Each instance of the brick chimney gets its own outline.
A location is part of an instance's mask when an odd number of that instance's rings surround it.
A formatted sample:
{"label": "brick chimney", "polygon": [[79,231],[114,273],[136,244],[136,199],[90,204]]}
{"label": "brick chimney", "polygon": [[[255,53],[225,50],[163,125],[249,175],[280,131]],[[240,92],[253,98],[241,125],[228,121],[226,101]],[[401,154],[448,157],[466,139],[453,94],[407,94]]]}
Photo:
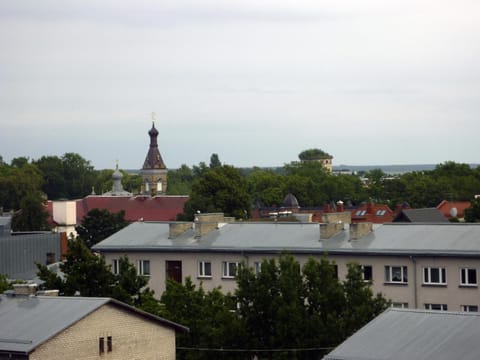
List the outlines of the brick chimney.
{"label": "brick chimney", "polygon": [[203,214],[197,214],[195,217],[195,238],[199,238],[219,228],[219,223],[223,223],[226,221],[223,213],[207,213]]}
{"label": "brick chimney", "polygon": [[344,224],[343,222],[340,222],[336,223],[320,223],[320,240],[324,239],[328,239],[332,237],[336,234],[344,230]]}
{"label": "brick chimney", "polygon": [[344,212],[344,205],[343,201],[339,200],[339,202],[338,200],[336,204],[337,206],[337,212]]}
{"label": "brick chimney", "polygon": [[350,226],[350,240],[357,240],[361,238],[369,233],[373,231],[373,224],[369,222],[363,222],[359,223],[351,223]]}
{"label": "brick chimney", "polygon": [[174,239],[176,238],[188,230],[192,229],[194,225],[190,222],[172,222],[174,223],[169,223],[169,239]]}
{"label": "brick chimney", "polygon": [[14,291],[14,295],[17,296],[32,296],[36,294],[37,288],[37,284],[31,283],[33,284],[13,284]]}
{"label": "brick chimney", "polygon": [[366,209],[368,214],[372,214],[374,210],[374,203],[371,201],[370,200],[367,204],[367,209]]}

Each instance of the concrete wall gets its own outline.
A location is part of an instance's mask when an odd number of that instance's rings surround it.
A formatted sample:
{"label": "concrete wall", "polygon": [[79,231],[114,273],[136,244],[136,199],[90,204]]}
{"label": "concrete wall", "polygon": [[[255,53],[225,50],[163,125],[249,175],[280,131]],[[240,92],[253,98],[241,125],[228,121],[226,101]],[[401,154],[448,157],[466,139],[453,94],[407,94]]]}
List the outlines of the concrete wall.
{"label": "concrete wall", "polygon": [[[29,360],[102,359],[132,360],[136,359],[155,360],[175,360],[175,333],[172,329],[160,326],[151,321],[111,305],[107,304],[37,348],[30,356]],[[105,337],[105,354],[99,355],[99,337]],[[106,342],[107,336],[112,336],[112,352],[107,352],[107,346]]]}

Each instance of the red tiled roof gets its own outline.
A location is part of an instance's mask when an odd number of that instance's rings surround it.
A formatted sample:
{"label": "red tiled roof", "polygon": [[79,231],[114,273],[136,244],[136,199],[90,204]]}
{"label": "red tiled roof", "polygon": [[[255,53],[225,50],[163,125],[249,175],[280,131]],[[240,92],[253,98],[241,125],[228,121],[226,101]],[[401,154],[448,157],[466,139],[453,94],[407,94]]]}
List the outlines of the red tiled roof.
{"label": "red tiled roof", "polygon": [[130,197],[112,196],[88,196],[77,201],[76,205],[77,217],[77,223],[80,223],[84,216],[91,210],[95,208],[102,209],[106,209],[112,212],[117,212],[121,210],[125,210],[125,219],[128,221],[137,221],[142,218],[145,221],[169,221],[176,220],[177,214],[182,213],[185,202],[190,198],[187,196],[157,196],[153,197],[145,196],[134,196]]}
{"label": "red tiled roof", "polygon": [[367,203],[369,204],[364,204],[357,208],[351,211],[352,215],[352,222],[370,222],[379,224],[392,222],[394,216],[394,212],[387,205],[379,204]]}
{"label": "red tiled roof", "polygon": [[457,218],[463,218],[465,209],[469,208],[471,205],[470,201],[454,201],[452,202],[444,200],[437,206],[437,209],[441,211],[445,217],[449,219],[452,217],[451,214],[451,209],[455,207],[457,210]]}

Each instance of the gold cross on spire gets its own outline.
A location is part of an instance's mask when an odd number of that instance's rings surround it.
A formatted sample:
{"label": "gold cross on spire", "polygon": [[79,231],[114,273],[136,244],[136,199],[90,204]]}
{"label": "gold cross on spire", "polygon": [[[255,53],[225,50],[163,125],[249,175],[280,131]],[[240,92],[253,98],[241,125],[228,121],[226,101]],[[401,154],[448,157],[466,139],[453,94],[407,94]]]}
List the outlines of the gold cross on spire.
{"label": "gold cross on spire", "polygon": [[152,112],[151,115],[152,119],[152,123],[155,124],[156,117],[156,113],[154,112]]}

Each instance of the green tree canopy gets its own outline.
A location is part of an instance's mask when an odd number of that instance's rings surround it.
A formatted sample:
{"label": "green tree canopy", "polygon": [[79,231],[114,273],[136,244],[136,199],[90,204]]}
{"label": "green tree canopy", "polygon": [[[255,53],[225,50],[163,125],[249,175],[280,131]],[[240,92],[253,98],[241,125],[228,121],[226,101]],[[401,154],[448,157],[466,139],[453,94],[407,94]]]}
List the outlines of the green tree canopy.
{"label": "green tree canopy", "polygon": [[38,192],[35,192],[27,195],[21,200],[20,206],[20,210],[13,215],[11,225],[13,231],[45,231],[50,229],[50,226],[48,222],[49,215],[45,208],[41,194]]}
{"label": "green tree canopy", "polygon": [[111,212],[106,209],[98,209],[96,208],[89,211],[82,220],[80,225],[76,226],[75,229],[80,239],[83,240],[87,247],[89,248],[125,227],[129,223],[124,219],[125,211],[122,210],[117,213]]}
{"label": "green tree canopy", "polygon": [[328,159],[332,159],[333,157],[329,154],[326,152],[322,150],[317,148],[312,148],[314,149],[310,149],[302,151],[298,156],[300,160],[311,160]]}
{"label": "green tree canopy", "polygon": [[247,218],[250,213],[252,203],[249,195],[247,191],[247,183],[244,177],[242,177],[238,169],[228,165],[223,165],[215,168],[206,170],[202,176],[193,184],[190,199],[185,203],[184,212],[185,219],[193,220],[194,214],[198,211],[210,213],[215,212],[223,212],[227,216],[232,216],[236,218]]}
{"label": "green tree canopy", "polygon": [[465,209],[465,214],[464,218],[466,222],[472,223],[475,222],[480,222],[480,198],[476,198],[471,201],[471,205],[469,208]]}
{"label": "green tree canopy", "polygon": [[60,277],[43,264],[37,264],[39,278],[45,282],[40,286],[44,289],[58,289],[61,295],[71,296],[78,293],[82,296],[91,297],[112,297],[131,305],[135,306],[158,315],[160,311],[160,306],[153,296],[153,291],[145,287],[148,281],[145,277],[137,275],[136,268],[131,264],[126,256],[120,258],[118,264],[118,274],[112,274],[111,266],[106,264],[104,257],[92,253],[79,238],[69,240],[66,261],[59,266],[65,277]]}

